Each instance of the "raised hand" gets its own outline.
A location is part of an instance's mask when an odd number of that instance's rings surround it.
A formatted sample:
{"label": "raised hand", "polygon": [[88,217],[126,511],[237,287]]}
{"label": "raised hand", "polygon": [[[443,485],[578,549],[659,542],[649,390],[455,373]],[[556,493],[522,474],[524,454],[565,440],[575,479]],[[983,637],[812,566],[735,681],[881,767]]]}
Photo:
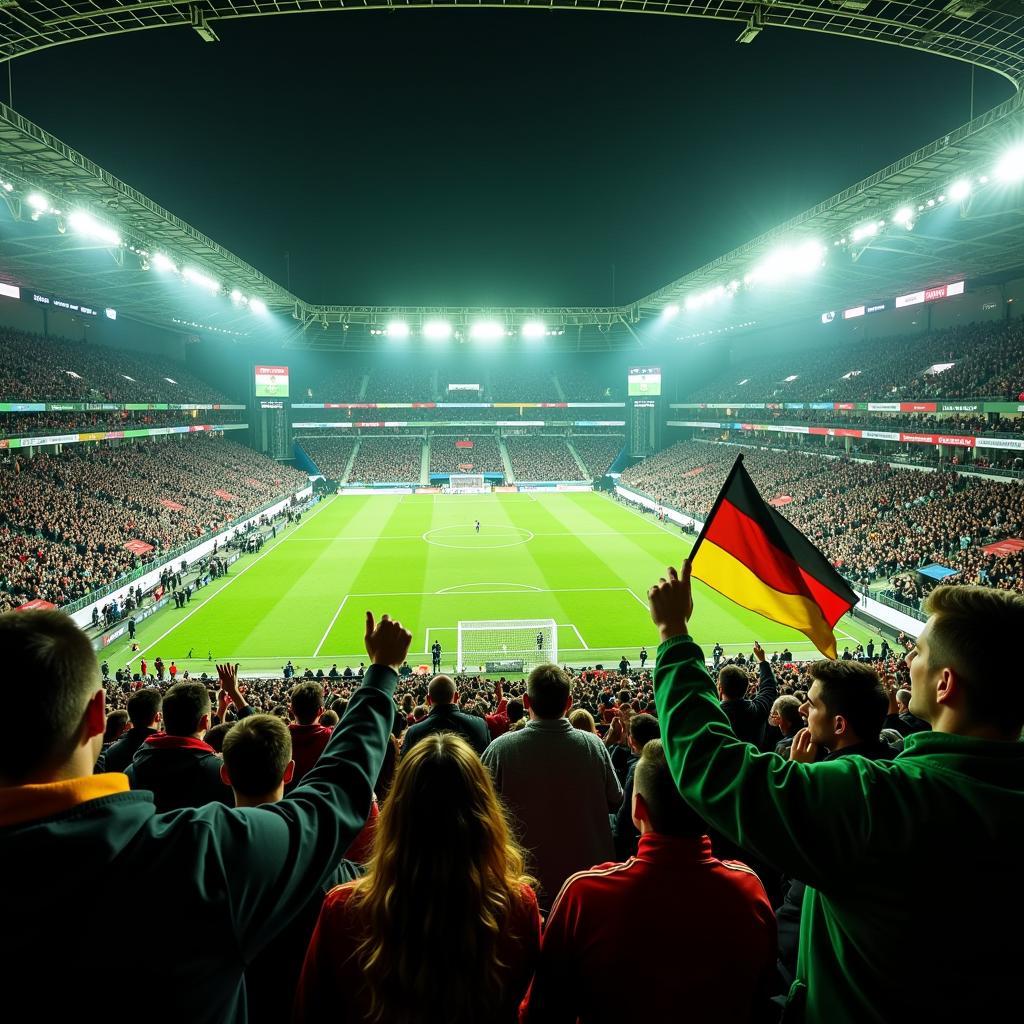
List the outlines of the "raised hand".
{"label": "raised hand", "polygon": [[387,614],[383,615],[379,623],[375,623],[373,614],[369,609],[366,614],[365,644],[367,652],[373,664],[389,666],[397,670],[406,659],[413,635],[401,626],[400,622],[391,620]]}
{"label": "raised hand", "polygon": [[764,649],[759,643],[755,641],[753,647],[753,653],[756,659],[760,662],[764,662],[766,659],[766,655]]}
{"label": "raised hand", "polygon": [[650,613],[652,620],[658,628],[662,640],[686,634],[688,621],[693,611],[691,583],[691,561],[685,560],[680,574],[673,566],[668,568],[668,579],[662,577],[656,585],[650,588],[648,594]]}
{"label": "raised hand", "polygon": [[239,692],[238,685],[238,671],[239,665],[237,664],[218,664],[216,668],[221,689],[230,697],[232,697]]}

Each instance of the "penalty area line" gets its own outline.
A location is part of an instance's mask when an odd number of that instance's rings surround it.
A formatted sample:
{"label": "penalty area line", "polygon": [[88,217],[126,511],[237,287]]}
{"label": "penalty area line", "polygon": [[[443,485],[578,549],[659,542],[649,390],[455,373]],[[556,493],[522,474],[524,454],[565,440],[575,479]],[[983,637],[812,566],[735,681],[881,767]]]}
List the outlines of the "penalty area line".
{"label": "penalty area line", "polygon": [[338,618],[348,599],[349,595],[346,594],[343,598],[315,650],[312,657],[318,657],[327,638],[334,626]]}

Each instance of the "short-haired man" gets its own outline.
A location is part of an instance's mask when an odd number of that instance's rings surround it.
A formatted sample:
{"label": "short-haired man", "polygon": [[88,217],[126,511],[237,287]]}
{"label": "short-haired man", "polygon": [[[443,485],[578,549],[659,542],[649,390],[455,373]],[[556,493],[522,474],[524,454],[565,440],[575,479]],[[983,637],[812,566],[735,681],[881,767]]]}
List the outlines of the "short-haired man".
{"label": "short-haired man", "polygon": [[483,762],[492,773],[497,790],[521,828],[521,841],[533,854],[533,865],[542,887],[538,897],[542,907],[548,907],[567,876],[615,855],[608,813],[618,808],[622,792],[605,745],[595,734],[574,729],[565,716],[571,704],[569,679],[560,667],[548,664],[536,667],[529,676],[524,702],[530,718],[525,727],[496,738],[484,753]]}
{"label": "short-haired man", "polygon": [[760,749],[765,749],[766,727],[772,705],[778,695],[776,683],[772,669],[760,644],[754,643],[753,653],[758,663],[759,683],[755,698],[746,700],[749,679],[745,670],[737,665],[726,665],[718,673],[717,689],[722,708],[728,718],[737,737],[744,742],[752,743]]}
{"label": "short-haired man", "polygon": [[771,908],[758,877],[741,862],[716,860],[702,821],[687,806],[676,789],[659,739],[646,743],[635,770],[631,813],[641,834],[637,855],[624,863],[606,863],[569,877],[555,902],[544,928],[540,958],[523,1013],[524,1024],[573,1024],[635,1019],[639,999],[645,1020],[752,1021],[764,1013],[774,982],[775,924]]}
{"label": "short-haired man", "polygon": [[623,784],[623,799],[618,810],[613,817],[612,826],[616,849],[616,856],[625,859],[635,854],[639,835],[633,816],[633,794],[635,770],[647,743],[660,737],[660,726],[655,716],[644,713],[630,716],[628,727],[628,746],[630,754]]}
{"label": "short-haired man", "polygon": [[[1018,951],[1004,924],[1024,917],[1024,892],[1018,882],[1024,850],[1024,745],[1019,740],[1024,720],[1024,688],[1005,662],[1005,645],[1024,633],[1024,596],[992,588],[945,586],[934,589],[924,604],[929,617],[908,659],[911,681],[910,711],[931,724],[932,731],[911,734],[895,761],[874,761],[851,755],[812,765],[764,755],[734,737],[715,702],[701,651],[687,633],[693,607],[689,562],[649,590],[651,615],[661,634],[654,685],[668,763],[685,801],[708,822],[736,842],[747,844],[781,871],[808,882],[801,922],[803,939],[790,1000],[793,1013],[805,1020],[842,1024],[875,1020],[961,1020],[1003,1016],[1018,1001]],[[908,895],[913,895],[912,929],[918,941],[908,941]],[[894,984],[894,964],[914,985]]]}
{"label": "short-haired man", "polygon": [[[0,717],[0,857],[10,880],[0,895],[0,959],[6,974],[30,992],[45,993],[46,1015],[69,1020],[81,1013],[83,999],[110,970],[110,950],[84,922],[99,922],[109,910],[111,892],[157,892],[164,910],[159,916],[161,959],[159,998],[154,1002],[154,976],[151,970],[125,970],[116,977],[120,1007],[150,1006],[149,1017],[206,1024],[245,1024],[247,1007],[242,969],[307,903],[311,895],[336,869],[343,852],[363,826],[390,733],[397,665],[404,659],[412,638],[400,623],[367,615],[366,646],[374,663],[315,769],[292,798],[260,808],[231,808],[219,803],[157,815],[149,792],[129,792],[122,773],[91,774],[104,731],[104,693],[96,657],[87,638],[67,616],[53,611],[0,614],[0,658],[8,685],[18,687],[18,714]],[[222,665],[223,688],[238,692],[234,667]],[[56,937],[62,946],[58,965],[53,957]]]}
{"label": "short-haired man", "polygon": [[104,752],[98,761],[95,769],[96,773],[122,771],[128,767],[137,751],[149,738],[157,735],[161,714],[162,697],[158,689],[152,688],[145,688],[134,692],[127,702],[127,712],[132,725],[131,729]]}
{"label": "short-haired man", "polygon": [[427,698],[431,708],[426,718],[409,727],[404,734],[403,753],[409,750],[422,739],[437,732],[453,732],[465,739],[478,754],[482,754],[491,740],[487,723],[477,716],[464,713],[457,708],[458,695],[454,681],[448,675],[437,675],[432,678],[427,689]]}
{"label": "short-haired man", "polygon": [[794,735],[805,725],[801,712],[801,702],[794,696],[786,694],[779,697],[774,702],[769,718],[769,724],[779,729],[782,737],[775,745],[774,751],[781,756],[788,758]]}
{"label": "short-haired man", "polygon": [[895,692],[896,711],[886,716],[885,727],[895,729],[904,737],[916,732],[930,731],[929,724],[916,716],[910,711],[911,691],[904,689],[900,689]]}
{"label": "short-haired man", "polygon": [[220,780],[221,761],[213,748],[202,739],[211,726],[211,701],[205,684],[198,682],[180,682],[171,687],[163,699],[162,711],[165,731],[147,738],[137,750],[130,765],[125,770],[131,789],[152,791],[157,812],[164,812],[187,807],[198,807],[210,802],[233,803],[232,791]]}
{"label": "short-haired man", "polygon": [[290,793],[313,767],[330,739],[331,728],[320,725],[318,720],[323,711],[323,684],[313,681],[297,683],[291,690],[289,695],[290,709],[294,722],[289,725],[294,763],[294,776],[287,781],[286,792]]}

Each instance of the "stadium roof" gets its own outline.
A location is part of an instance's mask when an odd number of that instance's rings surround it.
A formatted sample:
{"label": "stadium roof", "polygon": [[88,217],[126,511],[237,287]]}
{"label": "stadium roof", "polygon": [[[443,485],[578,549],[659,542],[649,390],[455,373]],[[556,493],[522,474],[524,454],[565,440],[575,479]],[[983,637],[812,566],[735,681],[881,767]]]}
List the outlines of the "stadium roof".
{"label": "stadium roof", "polygon": [[810,0],[764,3],[739,0],[475,0],[247,0],[198,0],[192,3],[155,0],[144,2],[115,3],[98,0],[0,0],[0,22],[3,26],[0,60],[20,56],[45,48],[116,34],[162,28],[192,28],[209,42],[217,42],[217,21],[285,14],[428,8],[477,9],[488,8],[622,12],[731,21],[743,26],[737,42],[750,43],[766,28],[784,28],[818,32],[899,46],[960,60],[994,71],[1017,84],[1024,78],[1024,18],[1017,0]]}
{"label": "stadium roof", "polygon": [[[565,350],[637,349],[651,339],[686,338],[816,318],[820,313],[956,280],[1006,275],[1024,262],[1024,186],[1011,191],[983,181],[1007,147],[1024,142],[1023,93],[787,222],[635,302],[609,307],[490,308],[314,305],[307,302],[8,107],[0,103],[0,184],[11,215],[0,233],[2,273],[11,280],[150,322],[244,336],[262,329],[248,304],[179,287],[180,280],[152,271],[155,254],[162,253],[180,269],[190,266],[249,299],[259,300],[291,326],[290,344],[314,348],[374,348],[389,320],[404,320],[415,330],[431,319],[444,319],[458,331],[478,320],[493,320],[516,332],[526,321],[541,321],[553,334],[547,347]],[[760,11],[765,25],[784,24],[926,49],[1018,77],[1024,19],[967,1],[938,6],[852,1],[796,8],[775,4]],[[18,55],[58,43],[151,27],[190,24],[187,4],[28,3],[0,0],[0,20],[6,32],[0,52]],[[825,265],[798,280],[746,283],[751,272],[781,248],[815,240],[824,246]],[[67,214],[78,207],[115,229],[125,244],[107,248],[68,229]],[[656,10],[692,16],[737,17],[755,5],[721,3],[713,7],[668,2]],[[284,4],[206,4],[207,19],[282,12]],[[62,216],[36,216],[25,200],[34,191],[43,192]],[[962,177],[973,182],[973,194],[956,201],[945,193]],[[914,210],[913,231],[894,223],[897,208]],[[305,4],[299,0],[286,9],[352,9],[340,3]],[[861,224],[886,224],[860,241],[855,233]],[[614,10],[652,11],[647,4],[619,2]],[[829,130],[870,131],[861,125],[843,126],[839,117]],[[917,41],[918,26],[928,23],[934,36]],[[669,321],[661,314],[675,305],[682,311]],[[688,312],[688,300],[703,307]],[[790,21],[774,21],[789,11]]]}

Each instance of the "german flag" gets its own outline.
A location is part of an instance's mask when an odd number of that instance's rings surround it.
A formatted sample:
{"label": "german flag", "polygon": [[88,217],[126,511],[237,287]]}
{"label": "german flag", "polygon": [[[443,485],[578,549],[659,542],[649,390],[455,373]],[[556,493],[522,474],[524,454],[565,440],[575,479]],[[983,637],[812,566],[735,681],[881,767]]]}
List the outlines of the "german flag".
{"label": "german flag", "polygon": [[816,547],[778,512],[765,503],[743,465],[741,453],[732,468],[691,553],[692,575],[743,607],[803,632],[825,656],[835,659],[837,654],[834,625],[858,600],[853,591]]}

